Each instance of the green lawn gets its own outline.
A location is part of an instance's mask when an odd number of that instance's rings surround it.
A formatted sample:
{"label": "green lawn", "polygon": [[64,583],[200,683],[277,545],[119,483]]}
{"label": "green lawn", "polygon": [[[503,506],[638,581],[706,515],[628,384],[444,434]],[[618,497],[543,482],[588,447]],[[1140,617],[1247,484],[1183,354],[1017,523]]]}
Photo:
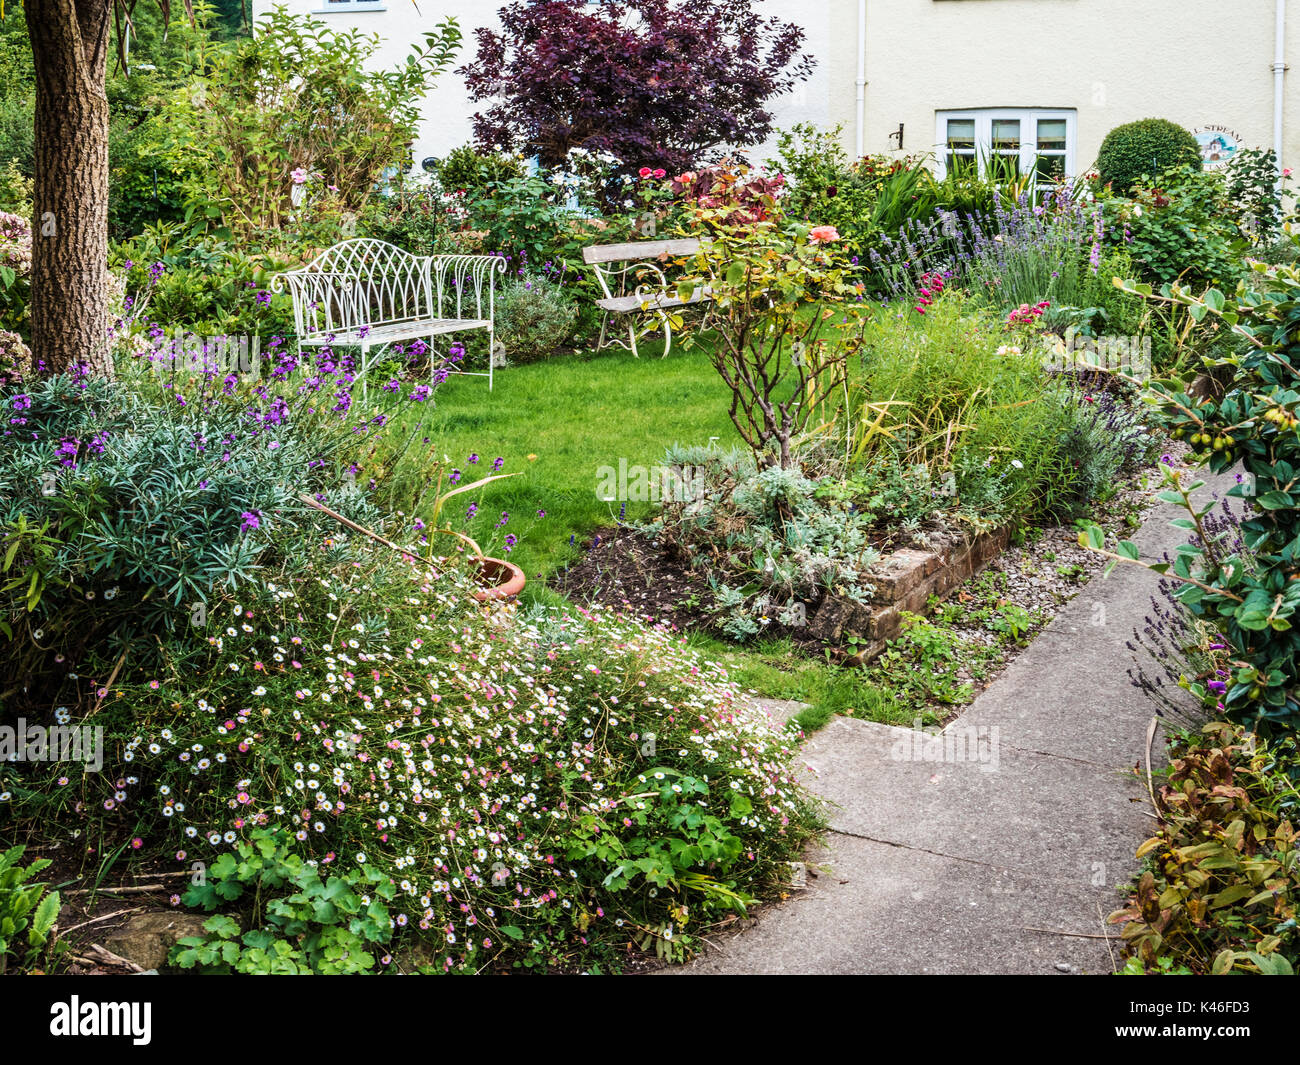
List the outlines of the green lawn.
{"label": "green lawn", "polygon": [[[523,471],[521,475],[456,498],[446,505],[454,526],[471,498],[479,498],[480,512],[469,527],[470,536],[489,539],[502,510],[512,515],[507,529],[521,538],[510,557],[533,579],[542,577],[581,552],[569,542],[617,520],[620,506],[597,499],[598,468],[626,463],[649,467],[662,462],[668,444],[706,444],[712,436],[729,446],[740,442],[727,414],[729,396],[703,350],[686,351],[678,347],[665,359],[658,358],[658,345],[646,344],[641,359],[613,348],[596,355],[568,355],[498,371],[491,394],[483,378],[451,378],[436,390],[436,409],[430,414],[430,439],[470,481],[497,456],[505,458],[504,472]],[[627,503],[627,519],[644,519],[653,512],[651,503]],[[482,457],[476,468],[466,463],[471,452]]]}

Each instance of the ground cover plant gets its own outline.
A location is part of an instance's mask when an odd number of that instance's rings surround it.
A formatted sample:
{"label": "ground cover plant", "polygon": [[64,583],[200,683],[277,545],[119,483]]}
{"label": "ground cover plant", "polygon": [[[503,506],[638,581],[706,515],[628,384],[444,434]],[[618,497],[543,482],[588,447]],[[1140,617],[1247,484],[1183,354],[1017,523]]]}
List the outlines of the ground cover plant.
{"label": "ground cover plant", "polygon": [[1292,777],[1296,756],[1293,738],[1267,743],[1226,722],[1214,722],[1198,731],[1174,738],[1169,767],[1163,772],[1156,802],[1161,821],[1160,831],[1137,849],[1147,866],[1124,906],[1108,918],[1120,928],[1129,957],[1122,971],[1126,974],[1163,973],[1293,975],[1300,960],[1297,903],[1300,898],[1300,853],[1297,849],[1295,823],[1300,797]]}

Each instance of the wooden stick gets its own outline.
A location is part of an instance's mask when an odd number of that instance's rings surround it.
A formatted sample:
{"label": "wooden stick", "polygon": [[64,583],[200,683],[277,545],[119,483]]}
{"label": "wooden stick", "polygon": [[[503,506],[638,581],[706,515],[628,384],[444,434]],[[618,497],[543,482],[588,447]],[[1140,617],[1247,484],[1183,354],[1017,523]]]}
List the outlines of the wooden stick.
{"label": "wooden stick", "polygon": [[328,515],[346,527],[352,530],[362,534],[420,564],[430,566],[429,562],[417,554],[394,543],[374,532],[354,522],[307,495],[301,494],[298,498],[308,505]]}
{"label": "wooden stick", "polygon": [[146,907],[136,907],[134,908],[120,910],[85,921],[65,929],[61,929],[58,933],[60,937],[68,935],[72,932],[87,926],[124,915],[143,911]]}
{"label": "wooden stick", "polygon": [[85,889],[77,889],[64,892],[68,896],[78,895],[105,894],[139,894],[151,891],[161,891],[166,889],[163,884],[120,887],[104,887]]}
{"label": "wooden stick", "polygon": [[1023,930],[1066,937],[1112,940],[1122,939],[1122,936],[1113,936],[1101,934],[1079,933],[1039,928],[1028,927],[1024,927]]}
{"label": "wooden stick", "polygon": [[137,973],[144,973],[144,968],[132,961],[110,951],[98,944],[92,943],[91,947],[95,951],[105,960],[117,964],[124,965]]}

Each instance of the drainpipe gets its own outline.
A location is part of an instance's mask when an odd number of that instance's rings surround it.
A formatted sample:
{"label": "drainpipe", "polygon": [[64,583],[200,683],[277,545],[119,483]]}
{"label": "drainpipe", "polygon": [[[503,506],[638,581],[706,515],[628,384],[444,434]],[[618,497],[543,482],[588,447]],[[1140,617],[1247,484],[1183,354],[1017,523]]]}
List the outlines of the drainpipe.
{"label": "drainpipe", "polygon": [[1273,128],[1273,147],[1279,172],[1283,166],[1283,120],[1285,60],[1285,38],[1286,0],[1276,0],[1275,13],[1275,57],[1272,67],[1274,79]]}
{"label": "drainpipe", "polygon": [[[858,0],[858,34],[856,94],[856,151],[855,158],[861,159],[865,153],[864,131],[865,119],[866,57],[866,28],[867,0]],[[1285,0],[1278,0],[1280,4]]]}

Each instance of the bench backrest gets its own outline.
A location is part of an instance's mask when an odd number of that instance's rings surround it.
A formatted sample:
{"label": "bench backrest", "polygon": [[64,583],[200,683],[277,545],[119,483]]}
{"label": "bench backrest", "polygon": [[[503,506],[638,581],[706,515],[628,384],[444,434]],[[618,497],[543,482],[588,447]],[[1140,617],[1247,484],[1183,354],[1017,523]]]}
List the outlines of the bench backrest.
{"label": "bench backrest", "polygon": [[692,238],[628,242],[619,244],[591,246],[583,248],[584,262],[589,265],[655,259],[665,255],[671,256],[690,255],[696,253],[700,247],[700,239]]}
{"label": "bench backrest", "polygon": [[668,283],[663,271],[654,261],[664,257],[693,255],[700,249],[701,243],[697,238],[629,242],[620,244],[589,246],[583,249],[584,262],[592,267],[605,298],[624,297],[633,286],[640,293],[646,278],[654,278],[657,288],[664,289]]}
{"label": "bench backrest", "polygon": [[384,241],[360,238],[338,243],[301,268],[278,275],[272,287],[288,286],[294,301],[295,326],[300,337],[317,337],[354,333],[362,327],[435,319],[491,319],[494,307],[493,273],[505,272],[504,258],[471,255],[417,256]]}

